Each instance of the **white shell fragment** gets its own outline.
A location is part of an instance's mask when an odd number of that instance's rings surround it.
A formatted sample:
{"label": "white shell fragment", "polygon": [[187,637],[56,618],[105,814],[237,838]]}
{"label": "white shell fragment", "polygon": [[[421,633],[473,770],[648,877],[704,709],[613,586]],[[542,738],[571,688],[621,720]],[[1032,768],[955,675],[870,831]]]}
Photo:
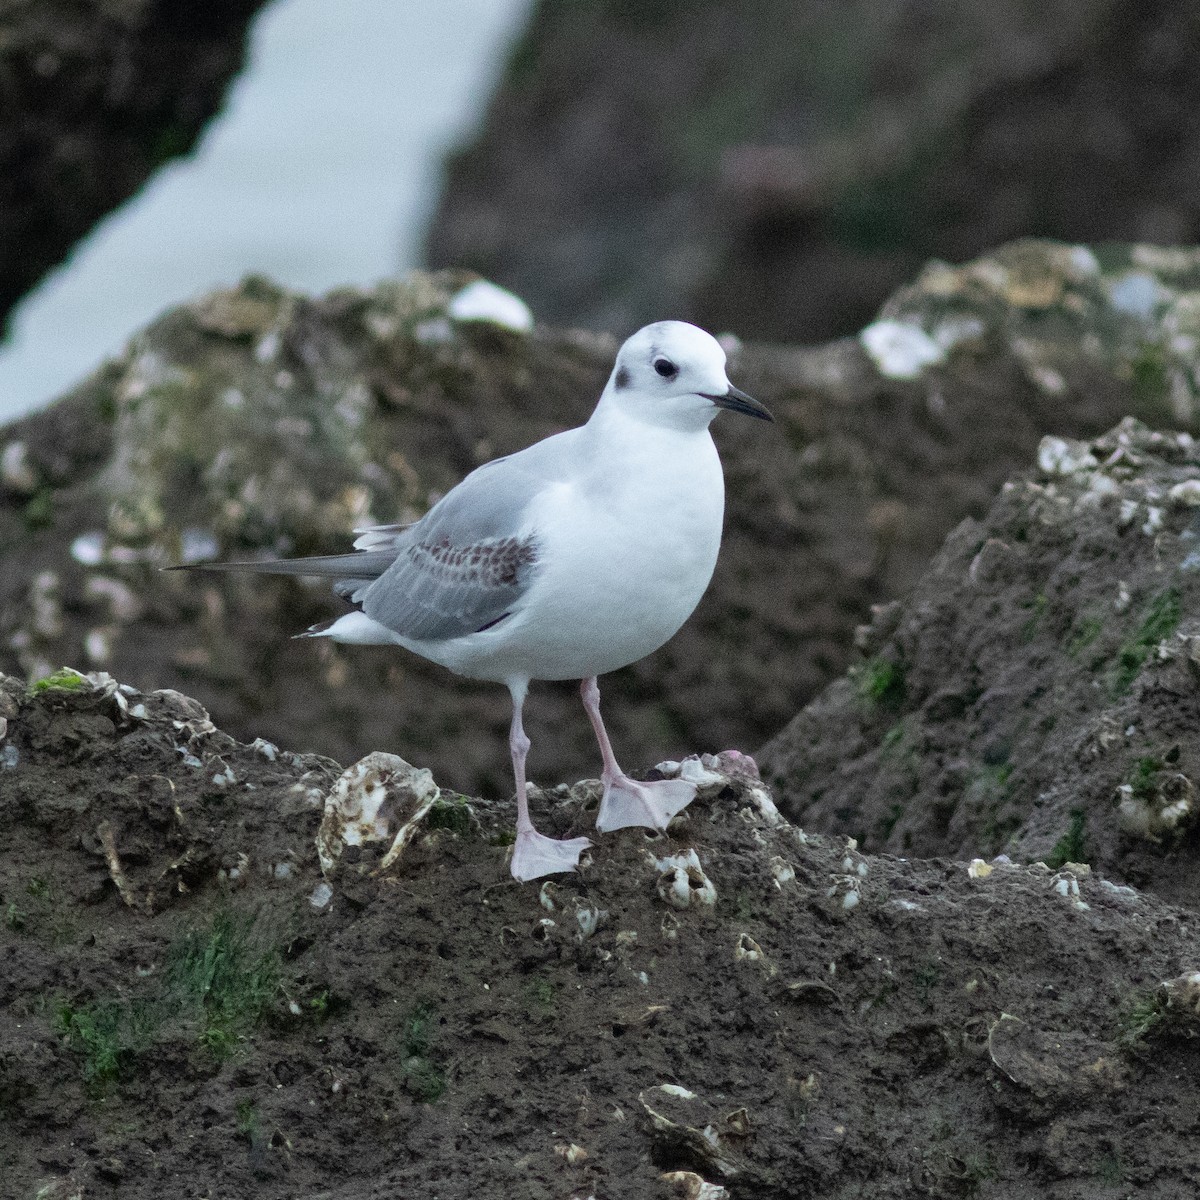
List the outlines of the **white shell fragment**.
{"label": "white shell fragment", "polygon": [[574,914],[577,926],[576,940],[581,942],[591,937],[602,924],[607,920],[608,914],[607,910],[600,909],[595,905],[578,897],[573,897]]}
{"label": "white shell fragment", "polygon": [[859,333],[859,341],[881,375],[892,379],[911,380],[918,378],[927,367],[942,362],[945,358],[945,350],[917,324],[884,318],[869,325]]}
{"label": "white shell fragment", "polygon": [[80,535],[72,541],[69,551],[71,557],[83,565],[90,566],[97,566],[104,560],[105,540],[105,534],[101,531],[92,531]]}
{"label": "white shell fragment", "polygon": [[706,767],[698,756],[690,756],[682,761],[678,774],[679,778],[695,785],[698,789],[722,785],[727,782],[726,777],[719,773]]}
{"label": "white shell fragment", "polygon": [[452,299],[447,308],[447,314],[453,320],[460,322],[484,322],[502,327],[518,333],[529,333],[534,328],[534,317],[527,304],[513,293],[486,280],[477,280],[463,287]]}
{"label": "white shell fragment", "polygon": [[259,737],[250,745],[251,749],[269,762],[276,762],[279,751],[276,745]]}
{"label": "white shell fragment", "polygon": [[1082,470],[1095,468],[1099,463],[1085,443],[1052,436],[1046,436],[1041,439],[1037,453],[1038,468],[1047,474],[1070,475]]}
{"label": "white shell fragment", "polygon": [[847,837],[841,868],[844,873],[832,875],[832,883],[826,890],[826,896],[831,899],[841,896],[841,908],[845,911],[853,910],[860,903],[862,883],[869,871],[868,863],[858,850],[856,839]]}
{"label": "white shell fragment", "polygon": [[1127,885],[1118,885],[1107,879],[1099,880],[1099,886],[1112,898],[1128,903],[1136,903],[1139,899],[1137,890]]}
{"label": "white shell fragment", "polygon": [[780,856],[773,856],[769,862],[774,886],[781,891],[784,885],[795,880],[796,876],[795,868]]}
{"label": "white shell fragment", "polygon": [[671,1190],[671,1195],[679,1200],[727,1200],[730,1195],[729,1191],[721,1185],[708,1182],[695,1172],[682,1170],[677,1170],[663,1173],[659,1177]]}
{"label": "white shell fragment", "polygon": [[973,879],[982,879],[987,877],[992,873],[994,869],[992,865],[981,859],[975,858],[970,863],[967,869],[969,877]]}
{"label": "white shell fragment", "polygon": [[375,751],[344,771],[325,798],[324,814],[317,837],[317,848],[323,873],[329,874],[338,862],[345,847],[390,841],[390,847],[377,868],[381,872],[393,864],[413,837],[439,795],[439,790],[429,770],[416,768],[398,756]]}
{"label": "white shell fragment", "polygon": [[453,341],[454,333],[450,320],[443,316],[436,316],[420,322],[413,327],[413,337],[420,344],[433,346],[446,344]]}
{"label": "white shell fragment", "polygon": [[1091,907],[1081,899],[1077,873],[1072,870],[1065,870],[1057,873],[1051,879],[1051,885],[1056,894],[1068,900],[1073,908],[1078,911],[1086,911]]}
{"label": "white shell fragment", "polygon": [[746,933],[741,933],[734,948],[734,958],[736,962],[756,965],[767,970],[770,975],[776,974],[776,968],[767,957],[760,944]]}
{"label": "white shell fragment", "polygon": [[743,933],[739,937],[734,953],[735,961],[747,961],[754,962],[765,961],[765,955],[760,945],[747,934]]}
{"label": "white shell fragment", "polygon": [[1154,276],[1142,271],[1130,271],[1113,281],[1109,286],[1109,299],[1113,308],[1126,315],[1148,321],[1153,316],[1155,308],[1162,298],[1161,288]]}
{"label": "white shell fragment", "polygon": [[1200,506],[1200,479],[1188,479],[1174,485],[1167,493],[1169,500],[1176,504],[1187,506]]}
{"label": "white shell fragment", "polygon": [[987,327],[983,321],[976,317],[958,316],[960,317],[948,317],[938,321],[932,332],[933,339],[944,351],[948,352],[957,346],[967,343],[977,342],[983,338],[987,331]]}
{"label": "white shell fragment", "polygon": [[190,564],[206,561],[219,556],[221,548],[216,535],[209,530],[189,527],[180,531],[180,561],[185,564]]}
{"label": "white shell fragment", "polygon": [[844,911],[848,911],[856,907],[860,903],[862,878],[857,874],[849,875],[842,876],[834,876],[832,884],[826,889],[825,896],[830,899],[841,897],[840,906]]}
{"label": "white shell fragment", "polygon": [[1116,790],[1118,823],[1125,833],[1156,843],[1173,836],[1189,824],[1194,816],[1194,786],[1189,778],[1181,773],[1167,773],[1151,791],[1136,794],[1133,786],[1127,783],[1119,785]]}
{"label": "white shell fragment", "polygon": [[730,1133],[741,1137],[741,1130],[748,1127],[748,1114],[741,1108],[723,1118],[719,1111],[688,1089],[672,1083],[646,1089],[637,1097],[651,1124],[655,1139],[675,1157],[684,1157],[726,1179],[739,1175],[740,1165],[725,1144],[723,1134]]}
{"label": "white shell fragment", "polygon": [[760,786],[749,786],[746,792],[745,799],[750,802],[751,811],[767,825],[771,827],[777,827],[786,823],[766,789]]}
{"label": "white shell fragment", "polygon": [[1200,1018],[1200,972],[1190,972],[1159,984],[1158,992],[1159,1004],[1168,1012],[1177,1014],[1193,1020]]}
{"label": "white shell fragment", "polygon": [[1102,268],[1094,252],[1087,245],[1074,245],[1069,249],[1067,261],[1071,277],[1082,280],[1100,275]]}
{"label": "white shell fragment", "polygon": [[710,907],[716,904],[716,890],[702,869],[694,847],[681,854],[654,860],[660,875],[657,886],[658,895],[674,908],[683,909],[690,906]]}
{"label": "white shell fragment", "polygon": [[5,489],[21,495],[31,495],[36,491],[38,484],[37,477],[29,460],[27,448],[23,441],[14,441],[5,445],[0,455],[0,483]]}

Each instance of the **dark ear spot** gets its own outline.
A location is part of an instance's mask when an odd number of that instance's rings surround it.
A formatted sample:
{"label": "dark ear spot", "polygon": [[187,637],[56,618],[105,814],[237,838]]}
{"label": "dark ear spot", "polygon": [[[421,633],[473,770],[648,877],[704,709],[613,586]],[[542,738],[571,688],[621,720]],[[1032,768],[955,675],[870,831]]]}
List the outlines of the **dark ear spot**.
{"label": "dark ear spot", "polygon": [[629,372],[627,367],[621,366],[616,373],[615,382],[615,387],[618,391],[629,386],[630,380]]}

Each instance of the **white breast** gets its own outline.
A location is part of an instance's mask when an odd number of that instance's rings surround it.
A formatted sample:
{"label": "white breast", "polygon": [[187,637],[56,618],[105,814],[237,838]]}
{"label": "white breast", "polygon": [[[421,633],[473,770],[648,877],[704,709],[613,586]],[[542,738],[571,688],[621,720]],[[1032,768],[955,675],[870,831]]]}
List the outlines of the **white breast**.
{"label": "white breast", "polygon": [[636,426],[607,431],[604,454],[581,453],[582,467],[538,497],[528,514],[540,547],[537,579],[512,616],[493,629],[448,643],[429,656],[464,675],[501,681],[517,676],[539,679],[571,679],[606,673],[638,660],[666,643],[693,612],[710,581],[718,555],[723,520],[724,488],[720,461],[707,429],[685,432]]}

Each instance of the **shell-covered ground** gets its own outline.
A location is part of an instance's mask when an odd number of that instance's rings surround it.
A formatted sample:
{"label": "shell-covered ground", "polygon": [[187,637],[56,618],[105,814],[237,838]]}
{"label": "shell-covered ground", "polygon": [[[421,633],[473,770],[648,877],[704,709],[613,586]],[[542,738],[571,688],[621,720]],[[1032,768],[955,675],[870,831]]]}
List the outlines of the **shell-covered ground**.
{"label": "shell-covered ground", "polygon": [[[637,1198],[644,1197],[1192,1197],[1200,1186],[1195,1082],[1200,1066],[1200,940],[1193,915],[1081,867],[921,861],[866,855],[843,837],[806,835],[780,817],[744,755],[684,763],[702,793],[665,836],[634,830],[600,836],[578,874],[519,886],[505,872],[514,808],[439,790],[428,773],[377,755],[346,776],[334,761],[228,737],[191,698],[61,672],[37,686],[0,676],[0,1192],[7,1197],[425,1197]],[[587,782],[532,796],[538,820],[555,835],[592,832],[598,787]]]}
{"label": "shell-covered ground", "polygon": [[984,520],[968,520],[954,531],[920,583],[904,600],[881,608],[859,634],[862,660],[765,747],[760,760],[792,819],[822,830],[856,836],[865,849],[914,854],[1083,860],[1110,876],[1193,906],[1200,902],[1195,782],[1200,769],[1200,447],[1187,433],[1157,433],[1128,420],[1090,443],[1047,438],[1039,450],[1037,468],[1007,483]]}

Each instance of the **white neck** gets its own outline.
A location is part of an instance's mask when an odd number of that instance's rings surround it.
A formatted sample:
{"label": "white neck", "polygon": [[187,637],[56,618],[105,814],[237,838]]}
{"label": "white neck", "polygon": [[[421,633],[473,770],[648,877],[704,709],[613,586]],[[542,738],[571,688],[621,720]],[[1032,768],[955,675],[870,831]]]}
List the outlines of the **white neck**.
{"label": "white neck", "polygon": [[634,401],[616,393],[610,381],[585,427],[603,438],[610,436],[609,429],[622,438],[628,437],[630,430],[641,428],[649,438],[674,435],[687,440],[706,432],[719,410],[709,402],[698,402],[693,410],[684,409],[667,401],[658,403],[642,401],[634,408]]}

